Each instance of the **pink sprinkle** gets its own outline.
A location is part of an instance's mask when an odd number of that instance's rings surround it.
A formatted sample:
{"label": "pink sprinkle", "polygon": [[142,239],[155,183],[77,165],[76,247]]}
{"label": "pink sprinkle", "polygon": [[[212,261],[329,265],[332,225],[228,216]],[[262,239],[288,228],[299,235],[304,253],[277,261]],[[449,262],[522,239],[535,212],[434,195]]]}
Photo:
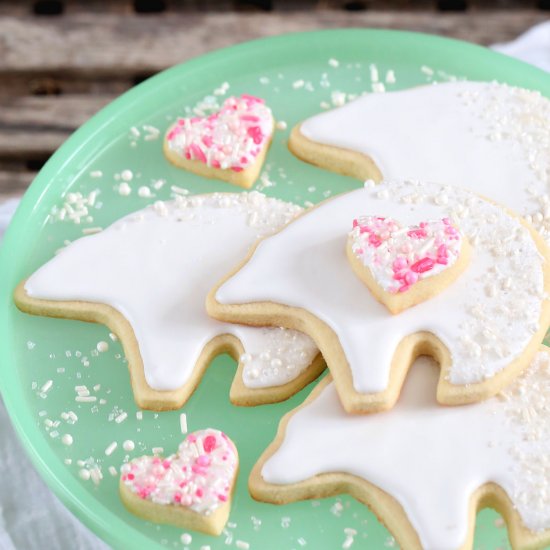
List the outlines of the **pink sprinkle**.
{"label": "pink sprinkle", "polygon": [[189,148],[194,158],[204,163],[206,163],[206,157],[204,153],[200,147],[196,144],[194,143],[189,146]]}
{"label": "pink sprinkle", "polygon": [[134,474],[130,473],[127,474],[127,479],[131,481],[135,479],[135,478]]}
{"label": "pink sprinkle", "polygon": [[210,457],[209,457],[205,455],[201,455],[197,458],[196,462],[199,466],[206,467],[210,465],[211,461]]}
{"label": "pink sprinkle", "polygon": [[418,261],[411,266],[411,270],[416,273],[423,273],[430,270],[434,268],[435,262],[430,258],[426,257]]}
{"label": "pink sprinkle", "polygon": [[227,500],[227,496],[223,494],[219,494],[218,497],[219,500],[223,502],[226,502]]}
{"label": "pink sprinkle", "polygon": [[215,449],[217,444],[216,437],[213,435],[208,435],[203,441],[203,446],[204,450],[206,453],[210,453]]}
{"label": "pink sprinkle", "polygon": [[204,493],[203,492],[202,488],[198,487],[195,493],[195,494],[198,498],[202,498]]}
{"label": "pink sprinkle", "polygon": [[261,119],[257,116],[253,115],[241,115],[240,119],[244,121],[257,122],[261,121],[259,120]]}
{"label": "pink sprinkle", "polygon": [[207,147],[211,147],[213,144],[213,139],[211,136],[207,135],[205,136],[203,136],[202,140],[203,144]]}
{"label": "pink sprinkle", "polygon": [[171,462],[167,459],[163,461],[162,464],[165,469],[169,469],[171,466]]}
{"label": "pink sprinkle", "polygon": [[253,126],[248,128],[247,133],[253,140],[255,144],[260,144],[262,141],[263,134],[262,136],[261,128],[258,126]]}
{"label": "pink sprinkle", "polygon": [[394,260],[393,267],[394,272],[400,271],[401,270],[407,267],[407,261],[403,256],[399,256]]}
{"label": "pink sprinkle", "polygon": [[410,271],[405,274],[404,279],[405,283],[409,286],[411,286],[417,282],[418,280],[418,275],[414,272]]}
{"label": "pink sprinkle", "polygon": [[427,234],[426,230],[422,227],[422,223],[420,228],[411,230],[407,232],[407,235],[411,237],[412,238],[416,238],[420,239],[422,238],[426,238]]}

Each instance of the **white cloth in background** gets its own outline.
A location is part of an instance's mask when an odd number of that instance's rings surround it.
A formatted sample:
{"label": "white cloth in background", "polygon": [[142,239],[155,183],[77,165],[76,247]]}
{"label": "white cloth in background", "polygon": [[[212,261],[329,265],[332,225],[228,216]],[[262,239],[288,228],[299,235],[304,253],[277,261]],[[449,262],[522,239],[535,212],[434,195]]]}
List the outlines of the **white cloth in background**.
{"label": "white cloth in background", "polygon": [[[108,547],[79,522],[57,499],[37,474],[23,450],[12,428],[3,404],[0,399],[0,471],[4,474],[0,494],[0,550],[94,550],[107,550]],[[496,50],[531,63],[550,72],[550,20],[534,27],[512,42],[493,46]],[[13,199],[0,206],[0,241],[12,215],[18,205],[18,200]]]}
{"label": "white cloth in background", "polygon": [[522,60],[532,64],[544,70],[550,72],[550,20],[541,23],[531,28],[515,40],[511,42],[502,44],[496,44],[492,46],[493,49],[500,52]]}

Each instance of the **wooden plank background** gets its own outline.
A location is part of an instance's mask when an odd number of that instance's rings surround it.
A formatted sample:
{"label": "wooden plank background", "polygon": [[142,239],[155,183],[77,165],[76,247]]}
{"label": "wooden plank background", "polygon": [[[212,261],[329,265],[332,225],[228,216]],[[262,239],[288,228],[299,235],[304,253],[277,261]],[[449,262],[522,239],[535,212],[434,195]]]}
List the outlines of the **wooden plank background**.
{"label": "wooden plank background", "polygon": [[425,32],[468,40],[484,45],[511,40],[533,25],[549,18],[550,0],[523,1],[501,0],[378,1],[344,0],[299,1],[267,0],[173,1],[160,0],[70,1],[43,0],[23,2],[0,2],[0,199],[21,195],[45,161],[68,136],[100,108],[132,86],[160,70],[212,50],[255,38],[290,32],[328,28],[361,27],[404,29]]}

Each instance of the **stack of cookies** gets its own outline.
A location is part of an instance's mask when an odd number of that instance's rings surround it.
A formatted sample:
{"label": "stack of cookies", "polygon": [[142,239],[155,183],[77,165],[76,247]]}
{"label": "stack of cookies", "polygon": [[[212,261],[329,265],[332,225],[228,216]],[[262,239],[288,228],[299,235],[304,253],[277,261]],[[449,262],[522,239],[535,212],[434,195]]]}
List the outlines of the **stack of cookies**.
{"label": "stack of cookies", "polygon": [[[550,196],[550,102],[533,92],[496,84],[457,82],[362,98],[298,124],[291,133],[290,150],[304,161],[366,181],[357,190],[339,195],[308,210],[255,192],[195,195],[158,203],[121,219],[100,233],[74,242],[19,285],[14,296],[18,307],[31,313],[106,323],[122,339],[137,404],[157,411],[179,408],[187,401],[213,357],[228,350],[239,362],[229,398],[237,405],[258,405],[286,399],[329,370],[303,404],[282,419],[277,436],[251,471],[249,486],[254,499],[277,504],[347,492],[371,508],[404,548],[455,549],[472,547],[476,510],[491,505],[504,515],[514,548],[542,548],[550,543],[550,353],[541,345],[550,321]],[[135,459],[121,469],[121,497],[130,510],[146,518],[218,534],[227,519],[238,465],[237,450],[225,434],[210,426],[182,442],[177,456]],[[164,149],[168,160],[185,169],[247,187],[256,179],[270,143],[274,125],[270,109],[259,99],[247,95],[227,100],[219,114],[179,120],[167,132]]]}

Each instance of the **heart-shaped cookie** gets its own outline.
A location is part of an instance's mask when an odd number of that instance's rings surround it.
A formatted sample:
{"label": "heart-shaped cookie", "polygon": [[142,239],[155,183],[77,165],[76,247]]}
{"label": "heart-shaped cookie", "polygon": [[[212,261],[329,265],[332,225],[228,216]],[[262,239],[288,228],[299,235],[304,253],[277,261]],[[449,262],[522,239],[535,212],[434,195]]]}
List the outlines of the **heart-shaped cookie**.
{"label": "heart-shaped cookie", "polygon": [[164,458],[157,456],[143,456],[132,460],[121,467],[120,490],[121,499],[129,511],[145,519],[158,523],[168,523],[181,527],[215,535],[220,534],[229,516],[232,495],[238,470],[238,455],[235,445],[223,432],[213,429],[206,429],[189,434],[179,447],[177,454]]}
{"label": "heart-shaped cookie", "polygon": [[466,239],[448,218],[421,222],[417,225],[403,226],[394,219],[374,216],[366,216],[353,220],[353,228],[349,235],[347,249],[348,258],[354,271],[370,290],[376,298],[395,314],[432,297],[440,292],[455,280],[468,265],[469,247]]}
{"label": "heart-shaped cookie", "polygon": [[249,189],[258,177],[270,143],[274,127],[272,113],[263,100],[254,96],[244,94],[239,97],[229,97],[223,104],[220,110],[206,117],[179,118],[169,129],[165,137],[164,152],[169,161],[178,166],[203,176],[220,179]]}

